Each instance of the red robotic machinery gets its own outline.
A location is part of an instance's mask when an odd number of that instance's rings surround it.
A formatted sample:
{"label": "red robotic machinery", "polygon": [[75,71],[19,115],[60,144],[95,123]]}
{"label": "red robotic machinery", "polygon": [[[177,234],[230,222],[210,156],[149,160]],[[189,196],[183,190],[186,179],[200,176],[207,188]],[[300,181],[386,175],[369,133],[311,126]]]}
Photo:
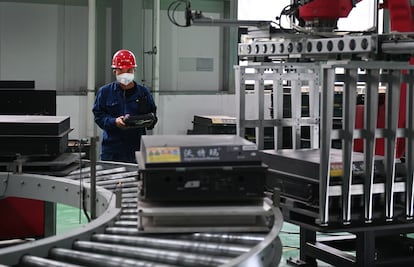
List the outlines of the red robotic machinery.
{"label": "red robotic machinery", "polygon": [[[336,1],[324,0],[312,0],[308,1],[298,1],[299,9],[298,17],[304,21],[306,27],[310,27],[318,31],[318,30],[330,28],[333,29],[336,27],[336,23],[338,19],[347,17],[351,11],[360,0],[340,0]],[[383,8],[389,10],[390,18],[390,30],[398,32],[413,32],[414,28],[413,13],[414,9],[409,0],[386,0],[377,8]]]}
{"label": "red robotic machinery", "polygon": [[[331,31],[336,29],[338,19],[347,17],[351,11],[360,0],[340,0],[336,1],[324,0],[312,0],[308,1],[301,1],[297,2],[299,9],[297,18],[302,26],[317,32]],[[390,26],[390,31],[401,33],[405,32],[410,33],[414,32],[414,8],[409,0],[383,0],[385,1],[377,7],[388,10]],[[398,127],[403,128],[406,122],[406,84],[402,84],[400,98]],[[378,112],[377,128],[384,128],[385,124],[386,107],[385,106],[384,95],[382,94],[379,101]],[[356,128],[362,128],[364,123],[364,105],[357,105],[356,116]],[[396,157],[400,158],[404,157],[405,147],[405,141],[402,137],[397,139]],[[384,155],[384,139],[381,138],[376,140],[376,155]],[[363,151],[363,140],[359,139],[355,140],[354,151]],[[414,64],[414,58],[410,58],[410,64]]]}

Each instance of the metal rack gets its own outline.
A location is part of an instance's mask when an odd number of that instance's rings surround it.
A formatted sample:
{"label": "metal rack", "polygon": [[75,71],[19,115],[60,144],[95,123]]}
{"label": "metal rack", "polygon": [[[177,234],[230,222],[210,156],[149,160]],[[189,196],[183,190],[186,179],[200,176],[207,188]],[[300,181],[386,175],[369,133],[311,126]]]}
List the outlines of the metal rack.
{"label": "metal rack", "polygon": [[[320,64],[286,63],[240,66],[236,67],[237,96],[240,100],[239,111],[238,133],[242,136],[245,125],[257,127],[259,146],[263,126],[274,126],[276,134],[285,124],[296,128],[292,139],[297,140],[300,126],[307,123],[316,129],[311,132],[312,148],[318,151],[318,173],[312,178],[309,174],[299,175],[275,169],[270,166],[273,177],[282,177],[304,182],[296,186],[301,186],[311,181],[316,185],[316,203],[308,203],[284,193],[285,188],[281,188],[283,214],[285,220],[300,225],[301,233],[301,262],[295,265],[305,264],[316,265],[317,258],[337,266],[372,266],[414,263],[414,258],[409,249],[394,250],[381,248],[384,243],[398,239],[397,246],[412,246],[413,242],[406,235],[414,231],[413,217],[414,119],[413,66],[403,62],[377,61],[328,61]],[[309,79],[310,109],[314,107],[310,117],[305,119],[298,116],[300,106],[297,85]],[[267,120],[262,114],[264,94],[264,80],[273,80],[273,90],[275,118]],[[254,88],[259,116],[253,120],[246,119],[246,80],[254,80]],[[352,233],[352,249],[354,255],[344,253],[344,243],[349,243],[349,236],[337,239],[334,243],[317,241],[317,232],[332,233],[345,232]],[[286,80],[292,87],[292,118],[282,118],[280,109],[284,105],[279,98]],[[340,127],[334,127],[334,93],[340,86],[343,97]],[[332,158],[337,154],[332,145],[334,141],[339,142],[340,148],[339,174],[332,169],[336,163]],[[380,94],[384,95],[385,114],[383,118],[384,127],[378,127]],[[363,118],[357,117],[357,93],[364,93]],[[275,149],[270,152],[282,156],[286,150],[281,149],[282,135],[275,135]],[[405,141],[405,154],[402,159],[396,158],[396,151]],[[354,145],[356,140],[363,141],[363,151],[355,152]],[[384,144],[383,155],[377,155],[379,139]],[[296,140],[292,148],[297,153],[303,151]],[[356,120],[363,119],[363,125],[360,129],[355,127]],[[358,163],[361,169],[357,170],[354,163]],[[265,70],[272,70],[269,74],[265,74]],[[246,73],[249,68],[255,70]]]}
{"label": "metal rack", "polygon": [[[413,150],[412,144],[413,140],[413,113],[412,82],[413,66],[403,63],[381,62],[350,62],[345,64],[341,63],[323,66],[323,85],[321,95],[321,142],[320,149],[321,153],[320,170],[320,225],[329,224],[329,198],[335,195],[333,187],[330,182],[330,162],[331,140],[336,139],[342,140],[342,185],[338,193],[342,196],[342,220],[344,224],[351,223],[351,195],[364,195],[364,219],[367,224],[373,221],[373,194],[385,194],[384,209],[385,221],[394,221],[398,215],[395,211],[396,207],[394,201],[396,192],[405,192],[406,198],[406,204],[405,219],[411,220],[413,216]],[[360,185],[354,185],[352,167],[354,155],[353,146],[356,138],[362,138],[364,142],[364,164],[365,168],[364,183]],[[333,89],[336,81],[344,83],[343,122],[343,129],[332,129]],[[400,182],[396,180],[396,159],[397,137],[406,139],[407,144],[406,151],[406,177]],[[383,183],[374,182],[375,141],[379,138],[384,138],[385,147],[382,161],[384,165],[385,179]],[[355,130],[355,119],[357,83],[362,82],[366,84],[366,89],[364,111],[364,128]],[[377,128],[377,117],[379,89],[380,85],[385,86],[385,128]],[[407,112],[406,126],[399,127],[399,117],[404,117],[400,113],[400,97],[406,89],[407,91],[406,103],[401,104],[407,106],[407,111],[403,107],[401,112]],[[334,74],[337,67],[344,70],[344,74]],[[364,190],[357,190],[361,186]],[[408,69],[408,73],[403,72]]]}
{"label": "metal rack", "polygon": [[[236,87],[237,119],[237,134],[243,137],[246,133],[246,128],[256,128],[256,143],[259,149],[264,149],[264,127],[274,127],[274,137],[275,149],[282,148],[283,127],[292,127],[292,132],[291,136],[293,149],[301,148],[301,126],[309,126],[311,134],[310,141],[310,147],[315,148],[319,146],[319,140],[318,136],[319,130],[319,101],[320,69],[319,65],[314,63],[281,63],[279,64],[259,64],[244,66],[235,66]],[[289,90],[291,116],[284,117],[283,104],[285,88]],[[302,114],[302,108],[301,97],[304,93],[308,95],[309,99],[309,113],[306,115]],[[254,117],[246,117],[246,111],[249,106],[252,102],[254,108],[257,112]],[[267,108],[273,111],[272,117],[266,116]],[[247,90],[248,84],[253,82],[253,90]],[[266,98],[269,103],[264,103]]]}

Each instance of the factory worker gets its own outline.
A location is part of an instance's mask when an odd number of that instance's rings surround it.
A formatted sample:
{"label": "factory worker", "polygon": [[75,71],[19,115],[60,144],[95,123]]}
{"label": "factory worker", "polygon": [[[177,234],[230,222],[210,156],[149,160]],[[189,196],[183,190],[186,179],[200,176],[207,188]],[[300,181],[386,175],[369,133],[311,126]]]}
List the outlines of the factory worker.
{"label": "factory worker", "polygon": [[[134,54],[128,50],[119,50],[113,55],[112,64],[113,73],[115,74],[116,80],[101,87],[97,94],[93,108],[94,119],[97,124],[103,131],[101,153],[101,160],[136,163],[135,153],[140,147],[141,136],[146,134],[146,129],[152,129],[157,122],[156,111],[156,106],[149,90],[142,85],[138,84],[134,81],[134,75],[136,66],[136,60]],[[135,118],[135,120],[126,120],[131,118]]]}

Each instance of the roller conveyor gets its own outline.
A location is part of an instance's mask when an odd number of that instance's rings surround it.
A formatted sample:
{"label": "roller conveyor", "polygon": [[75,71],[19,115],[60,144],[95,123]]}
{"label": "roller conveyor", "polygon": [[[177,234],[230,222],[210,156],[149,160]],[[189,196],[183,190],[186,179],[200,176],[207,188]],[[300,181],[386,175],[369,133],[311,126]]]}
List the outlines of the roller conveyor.
{"label": "roller conveyor", "polygon": [[210,242],[181,240],[177,239],[176,240],[164,238],[150,238],[143,236],[126,236],[102,234],[99,234],[92,236],[91,240],[99,242],[111,243],[115,243],[133,246],[140,246],[170,250],[179,250],[189,252],[201,253],[210,255],[214,255],[230,257],[235,257],[248,252],[249,247],[244,245],[230,245],[217,242]]}
{"label": "roller conveyor", "polygon": [[74,242],[73,248],[76,250],[100,253],[103,254],[108,254],[122,257],[143,259],[148,261],[163,262],[170,264],[181,266],[205,266],[205,267],[222,265],[232,259],[228,257],[206,255],[179,251],[163,250],[138,246],[132,246],[118,245],[95,242],[81,241]]}
{"label": "roller conveyor", "polygon": [[89,266],[103,266],[107,267],[118,266],[127,266],[125,267],[134,266],[140,266],[145,267],[154,266],[171,267],[175,265],[160,264],[156,264],[149,262],[141,260],[136,260],[128,258],[114,256],[88,252],[84,252],[73,250],[67,249],[57,248],[51,250],[50,253],[51,258],[64,262],[69,262],[82,265]]}
{"label": "roller conveyor", "polygon": [[[268,231],[258,233],[254,232],[235,233],[225,232],[210,232],[156,233],[148,233],[138,228],[138,182],[132,174],[134,170],[129,166],[117,166],[104,166],[98,165],[96,183],[103,188],[106,200],[97,198],[98,218],[85,225],[84,229],[75,229],[76,234],[69,233],[62,236],[57,236],[34,241],[25,246],[19,245],[0,250],[0,263],[9,266],[118,266],[248,266],[275,266],[279,264],[281,253],[281,245],[278,235],[282,221],[282,216],[279,209],[275,208],[274,226],[270,225]],[[69,182],[62,186],[62,191],[72,193],[77,196],[80,183],[89,191],[89,183],[87,166],[81,171],[77,170],[68,175],[71,179],[55,179],[49,176],[46,180],[30,174],[9,175],[9,181],[14,180],[16,184],[9,182],[5,195],[15,195],[20,196],[26,194],[26,190],[21,190],[22,183],[30,187],[29,181],[33,181],[33,187],[53,187],[59,191],[58,182]],[[55,202],[70,204],[76,207],[79,203],[79,198],[72,200],[73,203],[65,203],[62,198],[68,198],[58,193],[56,197],[52,191],[48,196],[57,198]],[[117,190],[122,197],[121,208],[115,208]],[[102,222],[102,217],[111,217],[113,218]],[[35,198],[31,189],[31,193],[27,197]],[[7,174],[0,174],[2,180]],[[261,263],[258,265],[251,265],[252,262]],[[98,186],[97,195],[101,191]],[[0,187],[0,193],[5,188]]]}

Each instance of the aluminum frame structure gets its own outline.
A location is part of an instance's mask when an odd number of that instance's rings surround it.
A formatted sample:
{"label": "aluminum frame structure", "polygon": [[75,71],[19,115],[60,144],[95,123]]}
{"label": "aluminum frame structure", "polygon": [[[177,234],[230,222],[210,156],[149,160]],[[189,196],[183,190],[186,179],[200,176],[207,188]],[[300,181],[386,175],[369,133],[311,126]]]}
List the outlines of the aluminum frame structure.
{"label": "aluminum frame structure", "polygon": [[[264,127],[275,127],[275,150],[280,150],[282,141],[281,128],[285,126],[292,126],[293,149],[300,149],[300,126],[309,125],[313,128],[311,132],[312,148],[320,148],[320,173],[319,202],[320,208],[318,224],[329,225],[329,207],[331,198],[341,196],[342,200],[342,222],[348,225],[351,221],[351,196],[364,195],[364,218],[367,223],[372,222],[373,206],[373,195],[383,193],[385,197],[384,213],[387,221],[395,220],[395,209],[394,196],[396,192],[406,192],[405,216],[407,220],[413,219],[413,172],[414,168],[413,125],[413,66],[406,63],[378,61],[329,61],[323,64],[309,63],[283,63],[236,66],[237,99],[239,99],[237,128],[239,136],[244,136],[246,127],[256,127],[258,148],[263,149],[263,139]],[[353,184],[352,172],[354,139],[364,139],[364,161],[366,182],[362,184]],[[331,164],[330,157],[332,146],[332,140],[342,140],[343,173],[341,186],[331,184]],[[385,138],[385,149],[384,162],[386,178],[384,183],[374,183],[375,140],[379,138]],[[396,138],[406,138],[406,170],[407,176],[405,181],[396,181],[395,164]],[[343,84],[343,121],[341,129],[333,129],[334,92],[339,82]],[[364,129],[355,129],[356,99],[362,83],[365,89]],[[381,85],[386,87],[386,118],[385,128],[377,129],[377,112],[379,89]],[[256,119],[247,119],[245,114],[248,108],[246,102],[246,81],[254,81],[254,104],[259,113]],[[407,83],[407,125],[403,128],[398,128],[400,92],[402,83]],[[274,118],[264,119],[264,103],[265,87],[263,82],[267,80],[272,81]],[[283,86],[284,81],[290,81],[292,98],[292,118],[283,118]],[[301,87],[305,80],[309,84],[309,99],[310,118],[301,118]],[[338,69],[342,69],[342,73],[336,73]]]}
{"label": "aluminum frame structure", "polygon": [[[376,61],[330,61],[313,65],[320,81],[320,91],[317,87],[316,103],[320,106],[312,119],[319,124],[319,130],[314,137],[319,140],[316,147],[320,152],[318,213],[305,209],[304,205],[295,206],[295,202],[289,195],[282,208],[286,220],[300,225],[300,260],[289,262],[297,266],[317,266],[316,259],[338,266],[395,266],[400,264],[411,265],[414,261],[414,257],[410,251],[401,247],[413,244],[405,235],[413,231],[414,187],[414,66],[404,62]],[[280,121],[281,117],[276,115],[273,122],[260,117],[252,121],[246,119],[243,114],[248,108],[245,101],[246,89],[244,84],[246,80],[253,80],[258,94],[264,94],[263,85],[264,76],[261,68],[277,69],[279,64],[260,66],[236,67],[239,88],[237,98],[241,100],[239,108],[240,119],[238,127],[241,134],[246,125],[259,127],[270,125],[279,128],[283,125]],[[334,127],[334,95],[339,85],[342,89],[343,99],[342,120],[341,127]],[[341,145],[342,162],[340,178],[332,172],[333,141],[339,141]],[[359,92],[365,94],[363,128],[355,128],[357,99]],[[362,164],[363,168],[362,173],[358,170],[359,180],[355,176],[354,162],[361,159],[361,152],[354,152],[355,139],[363,140]],[[380,94],[384,94],[385,115],[383,128],[377,127],[379,111]],[[405,139],[405,150],[404,161],[396,159],[397,139]],[[330,233],[352,233],[353,235],[337,235],[329,241],[317,238],[317,232]],[[384,139],[384,156],[375,156],[377,139]],[[406,122],[402,127],[399,121],[400,104],[406,105]],[[291,69],[295,73],[300,73],[304,63],[290,63]],[[264,97],[259,95],[256,110],[262,111]],[[280,150],[281,135],[275,137],[275,150]],[[379,160],[383,167],[381,178],[378,174],[376,165]],[[275,101],[274,109],[277,115],[283,103]],[[258,68],[253,74],[246,74],[244,68]],[[406,90],[405,104],[400,102],[402,90]],[[398,242],[395,249],[389,246],[388,242]],[[273,85],[273,90],[282,91],[282,86],[277,87]],[[397,166],[403,166],[403,175],[400,168],[397,173]],[[298,105],[292,104],[292,109],[297,109]],[[348,253],[344,250],[352,250],[355,254]],[[300,75],[294,77],[296,81]],[[299,147],[292,147],[300,151]]]}
{"label": "aluminum frame structure", "polygon": [[[274,139],[275,149],[281,149],[283,142],[283,127],[292,127],[292,132],[291,136],[293,149],[297,149],[301,147],[301,126],[309,126],[311,134],[310,137],[310,147],[315,148],[319,147],[319,104],[320,70],[319,64],[313,63],[282,63],[278,64],[253,64],[245,66],[235,66],[236,99],[238,104],[237,109],[237,135],[244,137],[246,133],[246,128],[255,128],[256,135],[256,143],[259,149],[264,149],[264,127],[274,127]],[[284,88],[290,89],[291,103],[291,116],[287,119],[283,114],[283,102]],[[303,116],[301,110],[302,105],[301,98],[304,89],[309,96],[309,116]],[[253,104],[258,112],[256,117],[252,118],[245,116],[248,109],[247,97],[251,94]],[[265,103],[265,94],[270,94],[273,99],[266,107]],[[273,110],[273,118],[266,118],[265,113],[267,108]],[[254,81],[254,88],[250,91],[246,88],[248,83]],[[270,84],[272,94],[265,90],[265,83]]]}
{"label": "aluminum frame structure", "polygon": [[[342,199],[342,220],[345,225],[351,222],[351,196],[358,195],[363,195],[364,201],[364,217],[366,224],[373,221],[373,194],[384,194],[384,216],[386,221],[392,221],[397,218],[395,200],[395,193],[400,192],[405,192],[405,219],[412,222],[413,216],[413,129],[413,71],[414,67],[406,63],[388,62],[357,62],[336,63],[327,65],[322,68],[324,80],[321,95],[321,143],[320,182],[320,225],[329,225],[329,210],[330,198],[335,195],[333,186],[330,182],[330,161],[331,139],[342,139],[342,148],[343,167],[342,184],[339,191]],[[364,141],[364,152],[365,180],[362,185],[354,185],[352,170],[354,140],[361,137]],[[344,82],[344,100],[343,125],[342,129],[332,129],[333,91],[335,81]],[[374,183],[374,175],[375,143],[377,138],[385,138],[385,148],[383,161],[385,172],[385,181],[381,183]],[[364,129],[355,129],[355,117],[357,85],[360,81],[366,84],[366,89],[364,111]],[[396,180],[396,154],[397,138],[404,138],[406,142],[406,176],[401,183]],[[385,120],[385,128],[377,129],[377,113],[379,89],[380,85],[386,85],[385,100],[386,111]],[[398,128],[400,97],[403,83],[407,85],[406,110],[406,127]],[[344,74],[335,74],[336,68],[344,68]],[[358,186],[362,186],[362,190],[356,190]],[[359,73],[358,70],[364,70],[364,73]]]}

